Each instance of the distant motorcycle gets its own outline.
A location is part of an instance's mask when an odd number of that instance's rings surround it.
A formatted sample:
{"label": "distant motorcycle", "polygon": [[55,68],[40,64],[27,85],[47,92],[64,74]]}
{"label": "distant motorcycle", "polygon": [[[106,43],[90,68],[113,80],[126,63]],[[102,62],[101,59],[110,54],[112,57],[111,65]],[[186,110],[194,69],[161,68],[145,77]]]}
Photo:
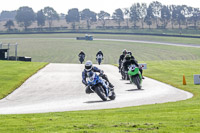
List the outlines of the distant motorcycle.
{"label": "distant motorcycle", "polygon": [[127,72],[124,68],[123,66],[120,70],[122,77],[123,80],[129,80],[128,70]]}
{"label": "distant motorcycle", "polygon": [[114,90],[111,91],[110,86],[109,88],[109,83],[101,77],[101,75],[102,74],[98,75],[94,72],[90,72],[87,78],[86,79],[86,80],[88,84],[88,86],[91,91],[96,93],[103,101],[107,101],[108,97],[110,100],[114,100],[116,97]]}
{"label": "distant motorcycle", "polygon": [[80,55],[79,58],[80,63],[82,64],[84,62],[85,56],[84,55]]}
{"label": "distant motorcycle", "polygon": [[129,66],[129,70],[128,73],[131,84],[132,83],[136,85],[138,89],[141,89],[142,87],[141,83],[142,85],[142,76],[140,72],[138,67],[134,65],[130,65],[132,66]]}
{"label": "distant motorcycle", "polygon": [[103,59],[103,56],[100,54],[98,54],[96,58],[97,61],[99,65],[100,65]]}

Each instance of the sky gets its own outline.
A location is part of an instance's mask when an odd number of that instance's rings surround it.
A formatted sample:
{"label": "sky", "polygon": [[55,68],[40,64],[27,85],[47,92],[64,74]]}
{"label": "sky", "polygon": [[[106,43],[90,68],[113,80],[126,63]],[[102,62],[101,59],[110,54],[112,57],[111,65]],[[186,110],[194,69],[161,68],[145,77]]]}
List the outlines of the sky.
{"label": "sky", "polygon": [[[116,10],[114,9],[120,8],[122,9],[131,7],[131,5],[138,2],[141,3],[143,2],[148,4],[152,2],[154,0],[0,0],[0,12],[4,10],[9,11],[16,10],[20,8],[18,7],[26,6],[30,7],[36,12],[42,9],[47,6],[53,7],[57,12],[58,13],[62,13],[67,14],[68,10],[72,8],[78,8],[79,10],[80,11],[86,8],[89,8],[90,10],[95,12],[98,13],[102,10],[107,12],[111,14]],[[200,0],[156,0],[163,4],[168,5],[173,5],[171,4],[178,5],[186,5],[198,8],[200,8]]]}

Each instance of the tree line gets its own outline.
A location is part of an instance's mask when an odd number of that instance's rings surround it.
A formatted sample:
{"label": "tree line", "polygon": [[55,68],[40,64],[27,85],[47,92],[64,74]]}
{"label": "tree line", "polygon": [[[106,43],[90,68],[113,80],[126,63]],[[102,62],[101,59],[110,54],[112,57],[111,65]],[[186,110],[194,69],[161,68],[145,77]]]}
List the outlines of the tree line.
{"label": "tree line", "polygon": [[[165,29],[170,22],[172,30],[176,24],[181,29],[183,24],[187,28],[190,23],[194,29],[198,29],[198,24],[200,20],[200,9],[192,7],[185,5],[164,5],[157,1],[152,1],[147,7],[146,3],[134,3],[131,7],[123,9],[119,8],[114,11],[112,15],[105,11],[101,11],[97,14],[89,9],[85,9],[81,11],[77,8],[69,9],[66,15],[64,14],[59,15],[52,7],[46,7],[40,10],[36,13],[34,13],[33,9],[27,6],[21,7],[16,11],[15,19],[19,25],[19,26],[24,27],[25,31],[30,26],[31,26],[33,22],[37,21],[37,25],[41,28],[45,26],[45,22],[49,22],[48,23],[49,28],[51,28],[54,20],[58,20],[62,17],[65,18],[66,22],[71,24],[71,28],[74,29],[78,28],[76,23],[80,23],[81,20],[85,20],[87,29],[90,29],[93,22],[97,22],[97,21],[101,23],[101,29],[106,29],[106,25],[109,20],[114,20],[119,30],[121,27],[121,23],[125,21],[127,30],[130,26],[130,22],[132,22],[135,29],[140,27],[136,24],[141,23],[141,27],[140,28],[144,29],[144,24],[148,25],[149,29],[155,22],[156,28],[160,28]],[[8,20],[4,26],[9,30],[14,26],[13,20]]]}

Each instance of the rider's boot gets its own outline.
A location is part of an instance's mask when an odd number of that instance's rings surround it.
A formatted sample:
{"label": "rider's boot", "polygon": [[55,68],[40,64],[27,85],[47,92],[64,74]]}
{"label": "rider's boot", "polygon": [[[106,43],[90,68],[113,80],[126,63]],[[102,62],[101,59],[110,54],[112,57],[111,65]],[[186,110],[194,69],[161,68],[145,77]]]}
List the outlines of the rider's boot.
{"label": "rider's boot", "polygon": [[143,75],[142,74],[142,79],[145,79]]}
{"label": "rider's boot", "polygon": [[86,93],[87,94],[94,93],[88,86],[85,91]]}
{"label": "rider's boot", "polygon": [[112,85],[109,81],[109,86],[111,91],[114,90],[114,85]]}

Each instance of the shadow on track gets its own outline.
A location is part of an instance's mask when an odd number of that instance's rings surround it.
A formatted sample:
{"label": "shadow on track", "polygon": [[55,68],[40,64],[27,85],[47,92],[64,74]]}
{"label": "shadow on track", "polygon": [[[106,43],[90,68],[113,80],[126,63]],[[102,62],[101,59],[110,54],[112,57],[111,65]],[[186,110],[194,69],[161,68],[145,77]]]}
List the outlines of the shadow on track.
{"label": "shadow on track", "polygon": [[89,103],[87,104],[93,103],[97,103],[108,102],[112,100],[103,101],[101,100],[97,101],[88,101],[83,103]]}
{"label": "shadow on track", "polygon": [[125,90],[128,91],[143,91],[145,89],[128,89],[130,90]]}

